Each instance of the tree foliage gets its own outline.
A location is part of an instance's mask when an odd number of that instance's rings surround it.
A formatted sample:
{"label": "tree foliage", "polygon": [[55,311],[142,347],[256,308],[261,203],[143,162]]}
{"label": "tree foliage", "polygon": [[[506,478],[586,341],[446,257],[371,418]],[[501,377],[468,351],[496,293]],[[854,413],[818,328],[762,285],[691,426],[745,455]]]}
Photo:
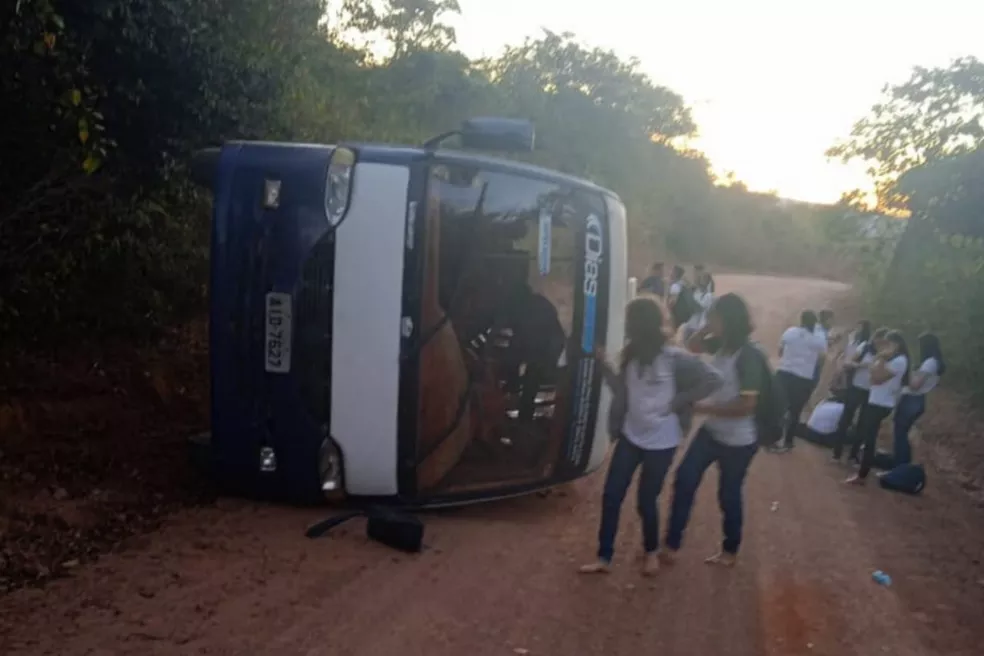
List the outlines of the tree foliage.
{"label": "tree foliage", "polygon": [[652,253],[731,264],[771,264],[801,272],[820,261],[815,227],[768,196],[716,185],[704,155],[686,149],[697,127],[682,97],[647,78],[636,61],[623,61],[610,51],[586,47],[569,34],[547,33],[509,48],[497,58],[473,62],[454,49],[455,33],[444,19],[458,10],[457,0],[208,0],[16,0],[0,7],[0,105],[8,127],[0,138],[0,332],[17,339],[50,339],[85,331],[139,334],[203,310],[208,254],[208,202],[186,182],[185,162],[194,149],[232,139],[298,140],[329,143],[344,139],[418,143],[472,115],[495,114],[532,118],[538,127],[537,162],[594,180],[619,192],[629,209],[635,256],[649,258]]}
{"label": "tree foliage", "polygon": [[905,83],[885,86],[882,100],[873,106],[868,115],[855,124],[849,138],[835,145],[828,151],[828,155],[845,160],[862,160],[868,165],[868,173],[876,184],[880,204],[887,209],[903,209],[905,199],[893,185],[903,173],[922,164],[950,155],[972,151],[984,142],[984,64],[973,57],[955,59],[948,67],[929,69],[917,66]]}
{"label": "tree foliage", "polygon": [[880,284],[872,290],[871,310],[876,318],[905,329],[913,336],[923,330],[934,330],[944,339],[953,373],[984,395],[984,379],[976,365],[984,355],[984,339],[978,329],[984,316],[984,192],[981,182],[984,177],[984,64],[971,57],[956,59],[947,68],[915,68],[908,82],[886,88],[885,99],[856,124],[850,138],[831,149],[830,154],[847,159],[861,158],[869,163],[869,172],[876,184],[881,207],[904,211],[910,216],[889,257],[882,258],[871,271]]}

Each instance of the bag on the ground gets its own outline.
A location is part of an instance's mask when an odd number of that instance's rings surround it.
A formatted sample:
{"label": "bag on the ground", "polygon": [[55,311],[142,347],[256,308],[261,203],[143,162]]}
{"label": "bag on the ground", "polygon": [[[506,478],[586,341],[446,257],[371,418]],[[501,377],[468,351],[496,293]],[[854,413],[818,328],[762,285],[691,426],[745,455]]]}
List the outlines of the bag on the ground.
{"label": "bag on the ground", "polygon": [[674,320],[678,325],[682,325],[691,319],[691,317],[699,311],[699,306],[693,295],[693,291],[688,284],[682,284],[681,289],[673,306],[672,311]]}
{"label": "bag on the ground", "polygon": [[783,435],[786,404],[784,389],[777,379],[769,361],[768,356],[760,345],[749,342],[741,351],[738,356],[737,366],[752,366],[759,367],[762,372],[762,389],[760,389],[755,412],[755,420],[759,445],[768,446],[775,444]]}
{"label": "bag on the ground", "polygon": [[879,477],[881,487],[892,490],[914,495],[920,493],[925,486],[926,479],[925,470],[921,465],[915,464],[902,464],[886,472]]}
{"label": "bag on the ground", "polygon": [[356,517],[365,516],[367,520],[367,534],[369,538],[391,547],[406,552],[415,553],[421,551],[423,535],[423,524],[417,517],[397,510],[378,507],[372,507],[366,510],[351,511],[311,525],[306,532],[306,537],[315,538],[323,536],[331,529]]}

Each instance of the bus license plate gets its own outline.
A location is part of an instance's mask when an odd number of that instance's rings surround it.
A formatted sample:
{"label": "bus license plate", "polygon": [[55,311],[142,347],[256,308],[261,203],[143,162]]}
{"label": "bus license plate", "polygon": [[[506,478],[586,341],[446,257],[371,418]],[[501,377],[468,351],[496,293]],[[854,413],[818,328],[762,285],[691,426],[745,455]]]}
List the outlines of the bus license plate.
{"label": "bus license plate", "polygon": [[285,293],[271,292],[266,294],[265,333],[265,371],[272,373],[289,373],[291,364],[292,308],[292,300],[290,295]]}

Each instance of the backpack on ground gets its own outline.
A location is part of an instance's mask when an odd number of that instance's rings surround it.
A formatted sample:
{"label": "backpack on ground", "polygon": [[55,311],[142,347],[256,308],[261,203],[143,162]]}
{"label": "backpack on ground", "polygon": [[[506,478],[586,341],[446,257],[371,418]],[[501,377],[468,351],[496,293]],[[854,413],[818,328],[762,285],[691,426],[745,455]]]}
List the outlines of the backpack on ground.
{"label": "backpack on ground", "polygon": [[397,509],[371,506],[365,509],[346,512],[311,525],[306,531],[306,536],[310,538],[319,538],[326,534],[333,528],[352,519],[359,517],[367,517],[366,532],[369,538],[396,549],[411,553],[421,552],[424,529],[423,523],[415,516]]}
{"label": "backpack on ground", "polygon": [[682,325],[688,321],[691,317],[699,311],[699,307],[693,294],[693,291],[689,285],[681,283],[681,289],[672,308],[672,312],[674,320],[678,325]]}
{"label": "backpack on ground", "polygon": [[761,446],[769,446],[775,444],[783,435],[786,403],[784,390],[781,384],[777,379],[769,361],[768,356],[760,345],[753,343],[748,343],[742,348],[738,356],[737,366],[752,366],[759,367],[762,373],[762,383],[755,411],[755,420],[758,437],[758,441]]}
{"label": "backpack on ground", "polygon": [[912,495],[919,494],[925,486],[926,478],[925,470],[921,465],[915,464],[902,464],[881,475],[879,478],[880,486],[889,490],[897,491]]}

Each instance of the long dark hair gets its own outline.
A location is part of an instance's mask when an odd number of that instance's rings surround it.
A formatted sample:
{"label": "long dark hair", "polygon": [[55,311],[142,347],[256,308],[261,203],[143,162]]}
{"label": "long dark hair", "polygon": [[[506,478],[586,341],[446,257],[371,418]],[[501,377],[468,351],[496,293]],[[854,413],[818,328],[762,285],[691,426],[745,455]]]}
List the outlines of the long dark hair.
{"label": "long dark hair", "polygon": [[651,297],[638,297],[628,304],[626,310],[626,344],[621,353],[620,366],[623,372],[633,359],[643,366],[650,366],[664,347],[668,339],[665,330],[665,313],[659,301]]}
{"label": "long dark hair", "polygon": [[944,375],[946,367],[939,339],[936,334],[929,332],[925,332],[919,336],[918,340],[920,351],[920,364],[928,359],[932,358],[936,359],[938,366],[937,375]]}
{"label": "long dark hair", "polygon": [[817,314],[811,310],[805,310],[801,313],[800,322],[800,326],[812,332],[814,330],[818,320]]}
{"label": "long dark hair", "polygon": [[716,299],[707,313],[717,316],[722,325],[722,334],[716,336],[721,339],[721,347],[725,352],[734,353],[748,342],[753,330],[753,326],[748,306],[742,298],[734,293],[727,293]]}
{"label": "long dark hair", "polygon": [[869,320],[863,319],[858,322],[859,329],[854,333],[853,342],[856,345],[869,341],[871,338],[871,331],[872,333],[871,323]]}
{"label": "long dark hair", "polygon": [[910,383],[911,358],[906,341],[902,333],[896,330],[892,330],[887,332],[884,339],[896,345],[896,354],[893,358],[902,355],[906,357],[907,363],[905,371],[902,377],[902,384],[906,386]]}
{"label": "long dark hair", "polygon": [[888,327],[881,327],[872,332],[872,333],[867,341],[864,349],[858,354],[857,359],[860,361],[865,355],[874,354],[877,350],[875,343],[877,341],[885,338],[889,331]]}

